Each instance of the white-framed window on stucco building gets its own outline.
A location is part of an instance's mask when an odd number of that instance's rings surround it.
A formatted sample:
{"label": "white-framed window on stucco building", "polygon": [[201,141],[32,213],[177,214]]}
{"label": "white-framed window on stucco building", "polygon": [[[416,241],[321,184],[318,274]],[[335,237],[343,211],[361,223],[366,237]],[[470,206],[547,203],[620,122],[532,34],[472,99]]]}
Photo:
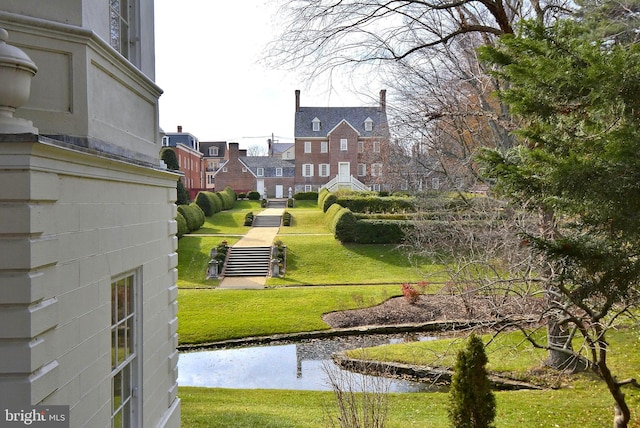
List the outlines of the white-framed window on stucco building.
{"label": "white-framed window on stucco building", "polygon": [[141,316],[140,291],[141,275],[139,270],[113,278],[111,282],[111,416],[112,422],[111,426],[115,428],[136,427],[141,425],[141,419],[138,389],[141,382],[140,380],[141,374],[139,354],[139,345],[142,341],[140,324]]}
{"label": "white-framed window on stucco building", "polygon": [[138,20],[139,0],[108,0],[110,5],[109,9],[110,17],[110,45],[133,64],[137,67],[140,67],[140,38]]}
{"label": "white-framed window on stucco building", "polygon": [[303,164],[302,167],[302,176],[305,177],[313,177],[314,171],[314,165],[312,164]]}

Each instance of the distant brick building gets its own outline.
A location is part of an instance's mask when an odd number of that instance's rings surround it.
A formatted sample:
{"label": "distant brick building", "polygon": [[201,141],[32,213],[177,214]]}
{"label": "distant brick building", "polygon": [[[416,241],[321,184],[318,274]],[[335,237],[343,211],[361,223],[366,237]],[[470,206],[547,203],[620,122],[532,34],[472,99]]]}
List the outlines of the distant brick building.
{"label": "distant brick building", "polygon": [[198,192],[205,189],[205,177],[203,163],[203,154],[200,150],[200,142],[196,137],[187,132],[183,132],[182,127],[178,125],[176,133],[165,133],[161,143],[165,147],[169,147],[174,150],[179,163],[180,171],[185,175],[182,179],[184,185],[189,193],[190,199],[193,199]]}
{"label": "distant brick building", "polygon": [[322,186],[334,190],[340,188],[381,190],[385,188],[385,174],[389,150],[389,132],[386,111],[386,91],[381,89],[379,105],[375,107],[301,107],[300,102],[300,90],[295,90],[295,134],[294,138],[296,171],[295,176],[295,191],[318,191]]}

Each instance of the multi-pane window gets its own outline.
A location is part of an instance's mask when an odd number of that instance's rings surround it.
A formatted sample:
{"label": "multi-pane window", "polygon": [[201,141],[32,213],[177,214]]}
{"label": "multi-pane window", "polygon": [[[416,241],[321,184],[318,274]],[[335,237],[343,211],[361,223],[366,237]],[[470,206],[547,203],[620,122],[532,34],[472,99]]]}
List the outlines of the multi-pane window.
{"label": "multi-pane window", "polygon": [[264,176],[264,168],[260,167],[258,168],[257,169],[257,176],[261,177]]}
{"label": "multi-pane window", "polygon": [[313,177],[313,164],[303,164],[302,167],[302,176],[305,177]]}
{"label": "multi-pane window", "polygon": [[305,185],[304,187],[304,191],[307,192],[313,191],[312,190],[312,186],[310,185]]}
{"label": "multi-pane window", "polygon": [[330,165],[328,164],[320,164],[319,167],[319,176],[324,177],[328,177],[330,174]]}
{"label": "multi-pane window", "polygon": [[328,142],[326,141],[321,141],[321,153],[327,153],[328,151]]}
{"label": "multi-pane window", "polygon": [[136,399],[133,395],[137,385],[137,359],[136,344],[138,340],[136,336],[137,328],[136,276],[131,274],[114,280],[111,285],[111,369],[112,427],[117,428],[131,427],[135,425]]}
{"label": "multi-pane window", "polygon": [[366,164],[360,163],[358,164],[357,165],[357,175],[360,176],[365,176],[366,174]]}
{"label": "multi-pane window", "polygon": [[348,140],[346,139],[340,139],[340,150],[343,151],[347,151],[348,149]]}
{"label": "multi-pane window", "polygon": [[380,142],[378,141],[374,141],[373,144],[373,152],[378,153],[380,152]]}
{"label": "multi-pane window", "polygon": [[129,0],[110,0],[110,45],[125,57],[129,58]]}
{"label": "multi-pane window", "polygon": [[213,147],[209,147],[209,156],[218,156],[218,147],[212,146]]}
{"label": "multi-pane window", "polygon": [[283,174],[283,168],[279,167],[277,169],[276,167],[275,174],[277,177],[281,177]]}
{"label": "multi-pane window", "polygon": [[372,190],[375,191],[380,191],[381,189],[381,185],[378,183],[372,185]]}
{"label": "multi-pane window", "polygon": [[320,131],[320,123],[321,123],[319,119],[318,118],[314,118],[312,121],[312,130],[315,132]]}
{"label": "multi-pane window", "polygon": [[378,163],[376,163],[371,165],[371,175],[374,176],[381,176],[382,174],[382,164]]}
{"label": "multi-pane window", "polygon": [[372,131],[373,127],[373,123],[372,119],[368,117],[365,121],[364,123],[365,131]]}
{"label": "multi-pane window", "polygon": [[363,153],[364,151],[364,142],[362,141],[358,141],[358,153]]}
{"label": "multi-pane window", "polygon": [[311,153],[311,142],[309,141],[305,141],[304,144],[304,153]]}

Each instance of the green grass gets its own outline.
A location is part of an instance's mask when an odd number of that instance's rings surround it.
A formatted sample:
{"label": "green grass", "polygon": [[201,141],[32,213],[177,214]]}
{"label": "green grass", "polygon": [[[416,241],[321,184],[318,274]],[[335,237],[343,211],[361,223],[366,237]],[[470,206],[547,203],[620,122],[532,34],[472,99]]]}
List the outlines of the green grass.
{"label": "green grass", "polygon": [[322,330],[330,328],[321,319],[322,314],[333,311],[372,306],[401,293],[400,286],[350,286],[348,287],[326,287],[284,288],[257,290],[195,290],[183,289],[179,290],[179,336],[181,344],[195,344],[251,336],[261,336],[282,333]]}
{"label": "green grass", "polygon": [[213,237],[207,236],[186,236],[179,239],[178,258],[178,279],[177,284],[179,288],[213,288],[220,284],[218,279],[206,280],[206,270],[210,257],[210,248],[217,247],[223,240],[227,240],[228,245],[232,245],[240,239],[240,237],[234,236],[217,236]]}
{"label": "green grass", "polygon": [[292,214],[292,222],[290,226],[282,227],[280,229],[280,234],[327,234],[332,235],[330,231],[327,228],[324,221],[324,212],[317,207],[317,203],[314,201],[297,201],[294,208],[287,208],[286,210]]}
{"label": "green grass", "polygon": [[412,266],[406,255],[401,252],[396,245],[375,244],[343,244],[330,236],[307,236],[279,235],[278,237],[287,247],[287,270],[284,278],[270,278],[267,282],[267,286],[278,286],[320,284],[364,284],[413,282],[423,279],[426,273],[436,274],[442,268],[431,264],[426,260],[419,266]]}
{"label": "green grass", "polygon": [[[234,427],[238,428],[279,427],[313,428],[326,426],[326,411],[334,405],[332,392],[322,392],[269,390],[234,390],[226,389],[181,387],[178,392],[182,402],[182,425],[189,427]],[[578,382],[572,389],[536,391],[496,392],[497,405],[496,428],[547,428],[551,427],[574,428],[600,428],[610,426],[613,417],[612,402],[603,384],[588,380]],[[390,394],[388,428],[423,427],[449,427],[447,416],[448,393],[410,393],[406,394]],[[638,417],[640,410],[640,394],[628,388],[627,398],[632,407],[632,421],[630,428],[640,428]]]}
{"label": "green grass", "polygon": [[196,234],[213,234],[242,235],[246,234],[250,227],[244,225],[245,215],[249,212],[256,214],[263,210],[260,205],[260,201],[254,201],[245,200],[236,202],[233,209],[219,212],[205,218],[205,223],[200,229],[194,232]]}

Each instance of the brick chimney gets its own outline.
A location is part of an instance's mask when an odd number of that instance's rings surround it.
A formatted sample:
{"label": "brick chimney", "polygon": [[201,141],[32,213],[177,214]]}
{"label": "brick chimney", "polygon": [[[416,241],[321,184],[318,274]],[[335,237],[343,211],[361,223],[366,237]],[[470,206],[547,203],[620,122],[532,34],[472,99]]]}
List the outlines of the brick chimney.
{"label": "brick chimney", "polygon": [[237,160],[239,156],[239,143],[235,142],[230,142],[229,145],[229,160]]}
{"label": "brick chimney", "polygon": [[299,112],[300,110],[300,90],[295,90],[295,112]]}
{"label": "brick chimney", "polygon": [[386,91],[387,90],[384,89],[380,90],[380,110],[381,112],[385,112],[386,110]]}
{"label": "brick chimney", "polygon": [[182,126],[180,125],[177,126],[177,131],[178,133],[182,133]]}
{"label": "brick chimney", "polygon": [[246,157],[247,155],[247,149],[240,149],[239,152],[239,156],[242,157]]}

